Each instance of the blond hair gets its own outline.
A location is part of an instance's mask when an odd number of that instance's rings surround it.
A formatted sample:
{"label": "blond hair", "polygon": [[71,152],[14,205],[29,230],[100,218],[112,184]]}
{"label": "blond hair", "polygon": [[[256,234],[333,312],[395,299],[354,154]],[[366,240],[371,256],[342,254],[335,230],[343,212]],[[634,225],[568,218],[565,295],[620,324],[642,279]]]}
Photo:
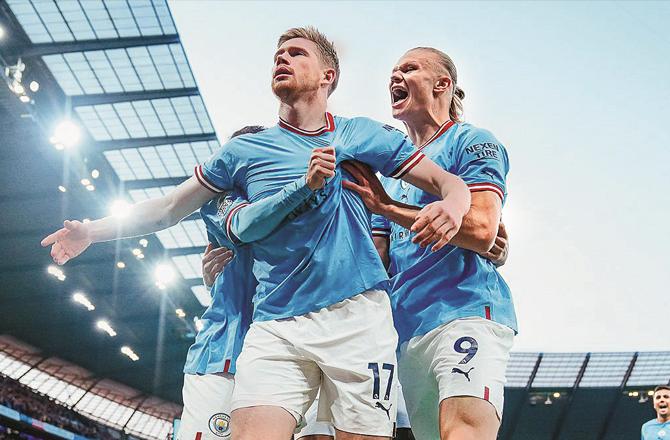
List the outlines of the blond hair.
{"label": "blond hair", "polygon": [[320,61],[328,67],[333,68],[336,73],[335,77],[329,89],[328,96],[336,89],[340,76],[339,61],[334,44],[328,40],[326,36],[313,26],[292,28],[283,33],[279,38],[277,45],[278,48],[287,41],[296,38],[302,38],[313,42],[317,47]]}
{"label": "blond hair", "polygon": [[407,52],[419,50],[426,51],[436,56],[437,58],[437,67],[450,76],[453,82],[453,92],[449,111],[450,119],[456,122],[462,122],[463,108],[462,100],[465,98],[465,94],[462,88],[457,85],[457,70],[453,61],[447,54],[437,49],[430,47],[416,47]]}

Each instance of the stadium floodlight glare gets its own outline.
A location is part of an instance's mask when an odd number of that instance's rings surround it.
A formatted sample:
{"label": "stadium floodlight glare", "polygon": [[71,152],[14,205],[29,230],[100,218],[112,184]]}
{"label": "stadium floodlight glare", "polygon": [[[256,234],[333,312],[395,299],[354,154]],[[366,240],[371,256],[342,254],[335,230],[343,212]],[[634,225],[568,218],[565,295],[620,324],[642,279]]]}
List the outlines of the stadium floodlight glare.
{"label": "stadium floodlight glare", "polygon": [[121,353],[125,355],[131,359],[132,361],[136,361],[139,360],[139,356],[129,347],[124,345],[121,349]]}
{"label": "stadium floodlight glare", "polygon": [[553,397],[557,399],[560,398],[561,394],[558,392],[554,392],[553,395]]}
{"label": "stadium floodlight glare", "polygon": [[63,185],[59,185],[58,188],[60,192],[64,192],[63,193],[67,191],[67,190]]}
{"label": "stadium floodlight glare", "polygon": [[145,248],[148,246],[148,240],[143,238],[144,239],[140,239],[139,242],[140,246],[141,246]]}
{"label": "stadium floodlight glare", "polygon": [[33,92],[37,92],[39,90],[40,84],[36,81],[31,81],[29,85],[29,89]]}
{"label": "stadium floodlight glare", "polygon": [[56,125],[53,135],[50,139],[53,143],[59,143],[66,147],[72,147],[78,144],[81,138],[81,130],[78,125],[70,120],[64,120]]}
{"label": "stadium floodlight glare", "polygon": [[91,185],[91,181],[88,179],[86,178],[82,178],[84,179],[80,179],[82,180],[80,181],[82,185],[86,186]]}
{"label": "stadium floodlight glare", "polygon": [[98,178],[100,174],[99,170],[95,169],[94,168],[91,172],[91,176],[93,179],[97,179]]}
{"label": "stadium floodlight glare", "polygon": [[25,89],[21,83],[19,81],[15,80],[12,83],[12,89],[17,95],[21,95],[25,93]]}
{"label": "stadium floodlight glare", "polygon": [[113,216],[119,219],[126,218],[130,213],[130,204],[126,200],[122,199],[117,199],[110,204],[109,213]]}
{"label": "stadium floodlight glare", "polygon": [[174,280],[175,276],[174,270],[171,265],[163,263],[159,263],[155,268],[154,273],[156,284],[162,291]]}
{"label": "stadium floodlight glare", "polygon": [[124,262],[123,261],[119,261],[116,263],[116,267],[120,269],[124,269],[126,266]]}
{"label": "stadium floodlight glare", "polygon": [[180,318],[184,318],[186,315],[183,309],[179,308],[175,310],[176,315]]}
{"label": "stadium floodlight glare", "polygon": [[87,185],[86,188],[88,191],[95,191],[95,186],[91,184],[92,185]]}
{"label": "stadium floodlight glare", "polygon": [[21,95],[19,98],[21,102],[26,103],[30,102],[31,100],[29,96],[25,95]]}
{"label": "stadium floodlight glare", "polygon": [[79,292],[75,292],[73,295],[73,300],[87,308],[90,312],[91,311],[95,310],[95,307],[83,293]]}
{"label": "stadium floodlight glare", "polygon": [[3,27],[1,25],[0,28],[0,39],[3,39],[5,35],[5,31]]}
{"label": "stadium floodlight glare", "polygon": [[110,324],[105,320],[98,320],[96,324],[97,328],[104,331],[111,337],[113,337],[117,335],[116,331],[112,328]]}
{"label": "stadium floodlight glare", "polygon": [[63,281],[67,278],[66,277],[64,273],[59,267],[53,265],[49,265],[47,269],[47,272],[51,275],[57,278],[58,280]]}

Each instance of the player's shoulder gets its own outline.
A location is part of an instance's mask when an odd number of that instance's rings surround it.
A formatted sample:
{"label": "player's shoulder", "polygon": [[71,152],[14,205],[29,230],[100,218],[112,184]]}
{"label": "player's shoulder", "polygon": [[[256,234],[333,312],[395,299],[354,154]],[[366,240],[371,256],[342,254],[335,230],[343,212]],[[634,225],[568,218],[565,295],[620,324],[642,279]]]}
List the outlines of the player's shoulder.
{"label": "player's shoulder", "polygon": [[642,427],[643,430],[649,427],[654,426],[657,422],[657,420],[655,419],[651,419],[643,424]]}
{"label": "player's shoulder", "polygon": [[456,124],[456,135],[461,142],[461,143],[468,144],[480,142],[490,142],[500,144],[499,140],[496,137],[491,131],[465,122]]}
{"label": "player's shoulder", "polygon": [[338,122],[342,127],[360,130],[367,130],[371,131],[380,130],[384,130],[388,132],[394,132],[403,133],[399,130],[392,126],[364,116],[356,116],[348,118],[336,116],[335,121],[337,126]]}

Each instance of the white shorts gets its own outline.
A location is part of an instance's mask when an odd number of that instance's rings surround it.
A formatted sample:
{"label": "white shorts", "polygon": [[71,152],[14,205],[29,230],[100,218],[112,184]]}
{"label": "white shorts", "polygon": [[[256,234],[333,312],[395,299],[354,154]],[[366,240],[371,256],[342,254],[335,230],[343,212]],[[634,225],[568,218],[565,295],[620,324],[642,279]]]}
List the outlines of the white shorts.
{"label": "white shorts", "polygon": [[335,437],[335,432],[331,422],[317,421],[317,415],[318,411],[319,399],[317,398],[309,408],[304,417],[305,426],[300,429],[299,432],[294,435],[294,439],[296,440],[306,436],[321,435]]}
{"label": "white shorts", "polygon": [[236,386],[233,401],[233,409],[265,405],[282,407],[293,415],[300,427],[307,410],[320,390],[320,402],[317,421],[330,421],[339,430],[361,435],[392,436],[395,417],[397,388],[396,355],[397,335],[393,323],[389,298],[385,292],[373,289],[312,313],[286,319],[253,323],[246,336],[242,352],[237,362]]}
{"label": "white shorts", "polygon": [[399,358],[399,371],[413,432],[417,438],[439,438],[439,403],[444,399],[457,396],[469,396],[484,399],[493,405],[500,420],[503,412],[505,375],[514,336],[513,330],[495,322],[477,317],[456,320],[442,325],[424,335],[415,337],[401,346]]}
{"label": "white shorts", "polygon": [[185,374],[184,379],[183,395],[184,407],[176,440],[212,440],[229,439],[231,435],[230,416],[234,383],[234,376],[227,373],[199,375]]}

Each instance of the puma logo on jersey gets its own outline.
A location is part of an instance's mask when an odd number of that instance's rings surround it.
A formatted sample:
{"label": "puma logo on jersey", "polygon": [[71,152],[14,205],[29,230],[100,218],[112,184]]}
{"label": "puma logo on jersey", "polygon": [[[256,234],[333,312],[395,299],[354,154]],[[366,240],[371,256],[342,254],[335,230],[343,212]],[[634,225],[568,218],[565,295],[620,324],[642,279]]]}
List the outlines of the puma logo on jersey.
{"label": "puma logo on jersey", "polygon": [[390,410],[392,406],[392,404],[389,404],[389,407],[387,408],[383,406],[380,402],[376,402],[376,403],[375,407],[378,408],[382,409],[387,415],[390,421]]}
{"label": "puma logo on jersey", "polygon": [[471,380],[468,374],[476,367],[471,367],[467,372],[463,371],[458,368],[454,367],[451,371],[452,374],[457,373],[464,375],[468,381],[469,383]]}

